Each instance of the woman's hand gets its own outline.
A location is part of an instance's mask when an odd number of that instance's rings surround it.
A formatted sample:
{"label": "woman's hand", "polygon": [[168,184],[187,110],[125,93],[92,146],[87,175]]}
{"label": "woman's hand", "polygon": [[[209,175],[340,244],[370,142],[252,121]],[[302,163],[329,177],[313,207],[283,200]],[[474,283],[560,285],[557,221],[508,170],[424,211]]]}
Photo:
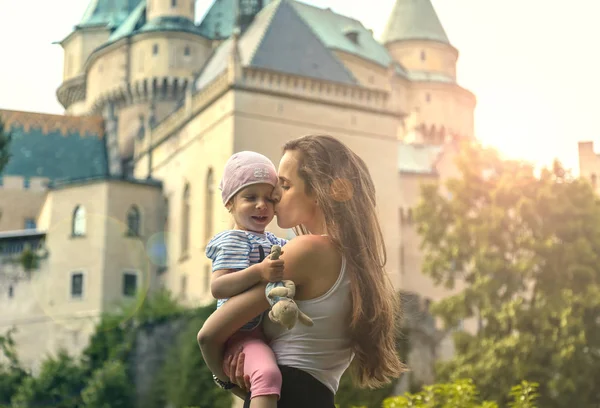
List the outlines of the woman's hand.
{"label": "woman's hand", "polygon": [[249,375],[244,375],[244,362],[245,356],[242,350],[240,349],[232,356],[228,356],[226,364],[229,364],[230,381],[235,384],[243,391],[247,393],[250,389],[250,379]]}

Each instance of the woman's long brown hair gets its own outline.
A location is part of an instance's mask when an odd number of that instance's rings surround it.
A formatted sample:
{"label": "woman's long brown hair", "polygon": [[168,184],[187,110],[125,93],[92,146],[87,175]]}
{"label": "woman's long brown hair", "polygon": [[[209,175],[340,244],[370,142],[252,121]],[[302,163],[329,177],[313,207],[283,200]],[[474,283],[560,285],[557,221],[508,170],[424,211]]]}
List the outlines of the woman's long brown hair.
{"label": "woman's long brown hair", "polygon": [[[355,382],[361,387],[376,388],[387,384],[400,375],[405,369],[397,354],[396,343],[399,302],[391,281],[385,269],[386,255],[383,236],[375,208],[375,187],[367,167],[362,159],[340,141],[328,135],[310,135],[286,142],[283,151],[296,151],[300,153],[298,173],[306,185],[306,193],[314,197],[324,216],[328,235],[334,244],[345,257],[351,281],[352,303],[352,314],[350,318],[350,332],[355,359],[353,365]],[[299,226],[300,233],[307,233],[303,226]]]}

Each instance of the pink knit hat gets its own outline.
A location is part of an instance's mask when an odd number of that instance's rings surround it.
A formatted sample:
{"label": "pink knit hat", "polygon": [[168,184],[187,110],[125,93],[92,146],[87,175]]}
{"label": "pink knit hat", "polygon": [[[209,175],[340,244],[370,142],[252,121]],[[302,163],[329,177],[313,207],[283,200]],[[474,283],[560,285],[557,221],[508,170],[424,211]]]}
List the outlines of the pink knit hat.
{"label": "pink knit hat", "polygon": [[225,205],[234,195],[242,189],[250,185],[262,183],[270,184],[275,187],[278,180],[277,172],[275,166],[268,158],[261,154],[249,151],[244,151],[233,154],[227,162],[225,166],[222,180],[219,187],[222,192],[222,200]]}

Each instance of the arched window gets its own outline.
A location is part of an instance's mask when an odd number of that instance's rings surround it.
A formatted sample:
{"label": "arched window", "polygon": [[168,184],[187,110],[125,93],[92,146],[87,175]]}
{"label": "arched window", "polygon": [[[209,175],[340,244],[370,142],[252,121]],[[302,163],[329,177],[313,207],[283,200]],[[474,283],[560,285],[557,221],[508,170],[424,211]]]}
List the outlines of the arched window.
{"label": "arched window", "polygon": [[73,213],[72,224],[72,236],[84,236],[86,233],[86,212],[84,206],[78,205],[75,209]]}
{"label": "arched window", "polygon": [[213,230],[213,223],[214,213],[213,209],[214,195],[214,176],[212,168],[209,168],[206,181],[205,208],[205,219],[204,236],[206,243],[211,238]]}
{"label": "arched window", "polygon": [[182,208],[181,241],[181,256],[184,257],[188,255],[190,236],[190,196],[191,192],[189,183],[186,183],[183,193],[182,200]]}
{"label": "arched window", "polygon": [[140,213],[139,209],[136,205],[132,205],[129,209],[127,213],[127,235],[136,237],[140,236],[141,224]]}

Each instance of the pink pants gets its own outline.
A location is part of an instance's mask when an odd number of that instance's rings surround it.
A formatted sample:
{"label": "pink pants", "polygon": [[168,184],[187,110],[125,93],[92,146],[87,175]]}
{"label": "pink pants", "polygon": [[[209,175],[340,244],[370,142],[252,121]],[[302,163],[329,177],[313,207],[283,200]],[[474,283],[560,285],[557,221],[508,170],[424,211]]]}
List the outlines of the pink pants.
{"label": "pink pants", "polygon": [[[239,331],[228,340],[225,347],[224,360],[226,361],[228,356],[233,355],[241,348],[244,354],[244,375],[250,376],[251,392],[252,398],[259,396],[272,395],[280,396],[282,381],[282,376],[277,364],[275,356],[271,348],[267,345],[260,327],[250,331]],[[223,368],[226,375],[230,375],[228,366],[224,364]]]}

